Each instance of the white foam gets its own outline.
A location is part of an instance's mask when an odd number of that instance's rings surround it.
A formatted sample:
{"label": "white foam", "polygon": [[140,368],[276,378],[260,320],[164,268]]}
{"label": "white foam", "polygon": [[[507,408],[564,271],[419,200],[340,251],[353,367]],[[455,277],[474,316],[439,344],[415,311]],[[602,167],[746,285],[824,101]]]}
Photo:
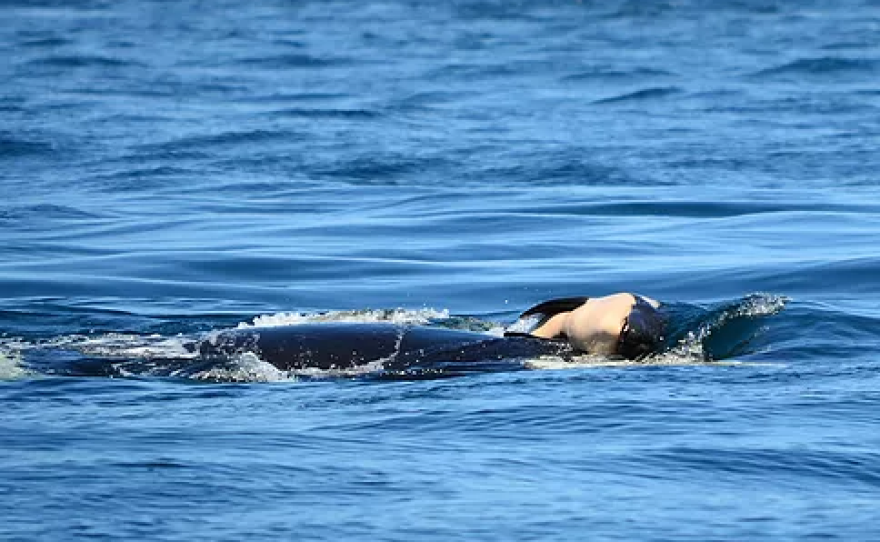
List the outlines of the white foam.
{"label": "white foam", "polygon": [[227,363],[220,364],[196,373],[187,373],[182,370],[169,375],[175,377],[179,376],[199,380],[230,382],[273,382],[289,380],[295,380],[295,377],[262,360],[253,353],[242,353],[232,357]]}
{"label": "white foam", "polygon": [[602,356],[590,355],[579,356],[569,360],[554,356],[545,356],[533,359],[525,360],[524,364],[528,369],[547,370],[559,370],[585,368],[631,367],[668,366],[750,366],[773,367],[785,367],[783,365],[776,363],[741,361],[733,360],[707,360],[702,357],[683,356],[672,352],[667,352],[638,361],[610,358]]}
{"label": "white foam", "polygon": [[498,337],[503,337],[507,331],[506,327],[500,324],[496,324],[498,325],[494,325],[489,329],[482,332],[488,335]]}
{"label": "white foam", "polygon": [[547,355],[525,360],[524,364],[528,369],[551,370],[571,369],[587,367],[602,367],[628,365],[634,363],[628,360],[617,360],[598,355],[580,355],[570,359],[566,359],[558,356]]}
{"label": "white foam", "polygon": [[348,368],[334,368],[328,369],[306,368],[292,370],[288,373],[293,377],[306,377],[311,379],[320,378],[353,378],[378,373],[382,371],[387,360],[389,359],[385,358],[362,365]]}
{"label": "white foam", "polygon": [[197,380],[227,382],[272,382],[297,381],[304,378],[316,379],[355,378],[380,372],[388,360],[382,359],[355,367],[322,369],[318,368],[304,368],[285,371],[277,368],[271,364],[259,358],[256,354],[247,352],[233,356],[227,361],[195,373],[191,373],[184,369],[170,374],[169,376],[187,378]]}
{"label": "white foam", "polygon": [[257,316],[251,323],[245,322],[239,323],[237,327],[243,329],[266,327],[274,327],[299,324],[316,323],[352,322],[357,323],[387,322],[397,324],[410,324],[414,325],[427,324],[433,320],[449,318],[449,310],[439,310],[428,308],[414,310],[397,308],[395,309],[373,309],[342,311],[332,311],[320,313],[288,312]]}
{"label": "white foam", "polygon": [[753,317],[768,316],[776,314],[783,310],[790,298],[772,294],[758,293],[746,297],[741,304],[724,319],[722,321],[732,317]]}
{"label": "white foam", "polygon": [[25,377],[31,375],[31,372],[22,367],[21,362],[21,350],[15,347],[16,343],[5,343],[0,345],[0,380],[12,380]]}
{"label": "white foam", "polygon": [[688,365],[718,364],[717,362],[707,361],[701,356],[682,355],[674,352],[668,352],[636,361],[599,355],[579,355],[569,359],[565,359],[557,356],[542,356],[537,358],[525,360],[524,364],[529,369],[552,370],[601,367],[639,367],[665,365],[683,366]]}
{"label": "white foam", "polygon": [[193,359],[198,358],[199,354],[190,350],[185,346],[192,341],[182,336],[168,337],[156,334],[147,336],[131,334],[110,333],[93,337],[81,335],[71,335],[63,336],[39,344],[45,347],[74,349],[84,354],[112,358],[132,358],[147,359],[160,358]]}

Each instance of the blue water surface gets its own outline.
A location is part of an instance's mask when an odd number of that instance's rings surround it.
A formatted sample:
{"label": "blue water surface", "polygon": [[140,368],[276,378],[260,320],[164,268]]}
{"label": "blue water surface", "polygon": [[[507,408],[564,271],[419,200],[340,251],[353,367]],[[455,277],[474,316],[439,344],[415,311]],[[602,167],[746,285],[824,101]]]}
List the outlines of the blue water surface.
{"label": "blue water surface", "polygon": [[[880,316],[880,5],[875,0],[809,1],[300,1],[3,1],[0,6],[0,480],[2,540],[140,539],[161,540],[871,540],[880,538]],[[254,358],[206,370],[156,371],[153,357],[186,356],[185,341],[228,327],[325,321],[401,321],[494,333],[541,299],[635,291],[698,311],[671,352],[640,364],[534,362],[527,371],[485,371],[450,379],[378,380],[351,373],[284,374]],[[112,359],[121,378],[86,376],[68,369],[84,357]]]}

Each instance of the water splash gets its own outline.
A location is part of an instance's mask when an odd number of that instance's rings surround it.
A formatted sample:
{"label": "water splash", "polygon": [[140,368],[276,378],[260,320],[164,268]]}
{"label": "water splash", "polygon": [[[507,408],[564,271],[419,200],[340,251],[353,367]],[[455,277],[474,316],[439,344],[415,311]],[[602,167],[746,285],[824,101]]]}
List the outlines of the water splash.
{"label": "water splash", "polygon": [[11,380],[27,377],[33,374],[22,366],[21,350],[18,342],[5,342],[0,345],[0,381]]}
{"label": "water splash", "polygon": [[219,382],[274,382],[296,380],[296,376],[280,370],[269,363],[262,360],[256,355],[252,353],[242,353],[231,358],[228,362],[216,364],[194,372],[190,369],[181,369],[171,372],[168,376],[202,381]]}
{"label": "water splash", "polygon": [[85,355],[110,358],[128,358],[149,359],[164,358],[187,359],[196,359],[199,354],[186,346],[192,344],[193,340],[182,335],[172,337],[168,337],[156,334],[147,336],[134,334],[118,333],[110,333],[97,336],[75,335],[68,335],[41,342],[30,347],[66,349],[73,349]]}
{"label": "water splash", "polygon": [[251,323],[243,322],[238,324],[237,329],[246,329],[264,327],[272,327],[311,323],[322,323],[326,322],[335,323],[368,323],[385,322],[402,325],[423,325],[428,324],[435,320],[449,318],[449,310],[439,310],[427,308],[413,310],[397,308],[395,309],[373,309],[333,311],[318,313],[296,312],[286,312],[255,317]]}
{"label": "water splash", "polygon": [[[152,376],[165,376],[211,382],[294,382],[302,380],[316,380],[365,377],[381,374],[390,358],[384,358],[357,367],[327,369],[305,368],[284,371],[261,359],[257,354],[250,352],[242,352],[231,357],[227,360],[213,363],[208,366],[195,370],[191,367],[184,367],[170,372],[162,373],[160,367]],[[137,376],[136,372],[130,376]]]}
{"label": "water splash", "polygon": [[763,293],[755,293],[734,302],[723,305],[717,309],[709,312],[695,324],[691,324],[682,337],[666,351],[651,358],[653,363],[680,363],[688,361],[697,363],[726,358],[744,352],[746,348],[763,328],[759,322],[763,318],[777,314],[783,310],[788,300],[785,296]]}

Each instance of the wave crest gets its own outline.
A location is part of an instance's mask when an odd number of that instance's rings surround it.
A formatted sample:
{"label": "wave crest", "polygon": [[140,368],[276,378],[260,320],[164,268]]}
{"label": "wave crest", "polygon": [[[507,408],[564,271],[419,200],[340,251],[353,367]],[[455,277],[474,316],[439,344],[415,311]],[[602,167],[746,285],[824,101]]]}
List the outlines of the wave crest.
{"label": "wave crest", "polygon": [[789,299],[784,296],[757,292],[735,302],[726,304],[701,316],[697,322],[688,322],[686,331],[668,350],[654,358],[658,360],[703,362],[727,358],[751,352],[750,345],[763,328],[760,323],[761,319],[774,315],[782,311]]}

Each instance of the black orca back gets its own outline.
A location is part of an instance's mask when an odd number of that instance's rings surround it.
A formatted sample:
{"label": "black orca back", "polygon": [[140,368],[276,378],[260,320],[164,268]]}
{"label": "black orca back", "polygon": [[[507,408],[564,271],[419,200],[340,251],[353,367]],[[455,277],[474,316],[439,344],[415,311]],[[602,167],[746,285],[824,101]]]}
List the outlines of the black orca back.
{"label": "black orca back", "polygon": [[524,337],[502,338],[478,333],[431,326],[410,326],[380,323],[323,323],[228,330],[202,342],[200,352],[205,357],[228,357],[244,353],[252,353],[283,371],[310,368],[325,369],[345,369],[382,361],[385,370],[398,370],[435,365],[473,363],[560,353],[562,346],[558,342]]}

